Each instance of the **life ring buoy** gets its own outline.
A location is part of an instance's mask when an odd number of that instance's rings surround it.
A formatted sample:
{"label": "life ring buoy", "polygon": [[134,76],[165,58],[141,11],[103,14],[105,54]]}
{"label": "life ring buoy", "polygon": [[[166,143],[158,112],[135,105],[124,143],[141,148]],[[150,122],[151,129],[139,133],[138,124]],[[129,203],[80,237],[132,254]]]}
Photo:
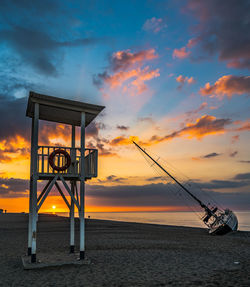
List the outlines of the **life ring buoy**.
{"label": "life ring buoy", "polygon": [[[71,158],[69,154],[66,150],[60,149],[55,149],[49,156],[49,163],[53,170],[60,171],[64,171],[69,168],[69,167],[71,163]],[[57,166],[54,161],[55,157],[57,154],[61,154],[65,156],[66,161],[65,165],[61,166]]]}

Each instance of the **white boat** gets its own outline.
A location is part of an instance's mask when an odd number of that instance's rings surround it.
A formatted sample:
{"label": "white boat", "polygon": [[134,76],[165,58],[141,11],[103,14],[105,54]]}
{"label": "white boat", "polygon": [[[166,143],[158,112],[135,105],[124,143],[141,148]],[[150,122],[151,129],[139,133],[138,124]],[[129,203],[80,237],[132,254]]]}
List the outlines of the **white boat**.
{"label": "white boat", "polygon": [[204,203],[199,199],[188,189],[164,168],[152,157],[141,147],[135,142],[133,141],[136,147],[144,154],[169,177],[179,186],[197,202],[203,210],[204,214],[202,220],[207,227],[210,235],[223,235],[228,233],[232,231],[237,231],[238,225],[238,220],[234,212],[228,209],[223,210],[217,207],[210,207]]}

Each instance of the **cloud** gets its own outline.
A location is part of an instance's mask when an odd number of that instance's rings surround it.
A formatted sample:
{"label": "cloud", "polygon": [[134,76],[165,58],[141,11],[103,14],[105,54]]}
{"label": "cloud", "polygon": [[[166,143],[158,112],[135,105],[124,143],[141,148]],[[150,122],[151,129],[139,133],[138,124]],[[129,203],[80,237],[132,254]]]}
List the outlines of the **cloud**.
{"label": "cloud", "polygon": [[0,161],[1,163],[5,163],[10,162],[14,160],[19,160],[28,159],[30,155],[30,145],[28,141],[24,138],[18,135],[13,135],[12,137],[7,140],[4,140],[0,141]]}
{"label": "cloud", "polygon": [[189,39],[189,40],[186,46],[188,48],[193,48],[198,42],[197,38],[193,38]]}
{"label": "cloud", "polygon": [[144,30],[149,32],[158,33],[162,30],[168,26],[164,23],[164,22],[162,18],[160,18],[152,17],[151,19],[147,19],[142,28]]}
{"label": "cloud", "polygon": [[86,129],[86,137],[98,137],[99,133],[100,130],[104,130],[106,129],[106,125],[103,123],[101,123],[96,121],[92,121],[88,126]]}
{"label": "cloud", "polygon": [[[29,84],[26,80],[20,81],[14,77],[7,77],[3,74],[1,74],[0,99],[0,162],[5,163],[10,162],[14,160],[21,160],[25,159],[29,157],[29,153],[30,127],[30,121],[25,115],[26,108],[27,102],[27,97],[17,98],[13,95],[21,91],[25,93]],[[31,82],[29,86],[33,86]]]}
{"label": "cloud", "polygon": [[47,32],[40,30],[36,30],[15,25],[10,28],[11,29],[0,30],[0,36],[1,42],[5,42],[9,46],[19,55],[26,64],[32,66],[34,70],[42,74],[50,76],[55,76],[59,73],[56,67],[58,63],[58,53],[60,53],[60,48],[67,47],[74,47],[90,45],[96,44],[100,40],[88,38],[84,39],[75,39],[71,41],[58,41],[52,38]]}
{"label": "cloud", "polygon": [[146,181],[153,182],[154,181],[163,180],[167,179],[163,176],[156,176],[154,177],[150,177],[146,179]]}
{"label": "cloud", "polygon": [[118,177],[115,175],[109,175],[111,176],[107,176],[105,180],[99,180],[98,178],[98,181],[104,183],[104,182],[107,183],[112,183],[110,182],[115,183],[120,183],[124,181],[126,179],[122,177]]}
{"label": "cloud", "polygon": [[143,141],[139,140],[138,137],[131,137],[119,136],[115,138],[110,141],[110,145],[130,145],[133,140],[139,144],[143,146],[147,146],[160,143],[161,142],[171,140],[175,138],[182,137],[186,137],[190,139],[195,138],[199,140],[206,136],[211,135],[215,135],[224,133],[226,131],[225,127],[233,122],[229,119],[216,119],[216,117],[208,115],[205,115],[197,119],[195,123],[187,123],[185,127],[179,130],[173,132],[164,136],[153,135],[149,140]]}
{"label": "cloud", "polygon": [[146,84],[145,86],[145,81],[148,81],[154,78],[159,76],[159,69],[152,70],[150,71],[148,66],[143,69],[139,68],[127,71],[122,71],[118,72],[111,76],[104,75],[103,79],[106,85],[107,84],[112,89],[116,88],[117,87],[121,87],[126,81],[131,80],[130,84],[128,85],[131,87],[135,87],[137,90],[138,94],[140,94],[147,89]]}
{"label": "cloud", "polygon": [[27,103],[27,98],[16,99],[16,98],[9,96],[0,94],[0,122],[1,120],[0,129],[0,141],[6,139],[12,138],[16,135],[19,135],[25,138],[29,138],[29,122],[25,116],[25,111]]}
{"label": "cloud", "polygon": [[97,136],[93,136],[88,139],[87,140],[86,146],[89,148],[98,149],[98,155],[101,156],[106,157],[110,157],[117,156],[117,154],[115,150],[110,147],[110,141],[107,139],[99,135]]}
{"label": "cloud", "polygon": [[112,56],[110,60],[110,65],[112,70],[115,71],[122,70],[126,70],[135,66],[139,64],[139,65],[144,63],[144,62],[156,59],[158,56],[155,51],[155,49],[147,49],[149,50],[144,50],[137,52],[131,52],[130,50],[118,51],[112,54]]}
{"label": "cloud", "polygon": [[207,159],[217,157],[221,155],[221,154],[214,152],[212,153],[210,153],[203,156],[197,157],[192,157],[192,160],[197,161],[201,160],[202,159]]}
{"label": "cloud", "polygon": [[212,85],[210,83],[206,83],[206,84],[203,89],[202,87],[200,90],[201,95],[205,96],[208,95],[215,96],[221,99],[225,96],[229,97],[230,98],[234,95],[250,94],[250,76],[239,76],[227,75],[220,78]]}
{"label": "cloud", "polygon": [[238,174],[233,178],[236,180],[246,180],[250,181],[250,173],[240,173],[242,174]]}
{"label": "cloud", "polygon": [[243,181],[225,180],[211,180],[213,181],[207,182],[199,183],[199,187],[203,189],[209,190],[220,189],[234,189],[249,186],[250,184],[250,182],[248,181]]}
{"label": "cloud", "polygon": [[121,125],[117,125],[116,128],[120,130],[125,131],[129,130],[129,127],[127,126]]}
{"label": "cloud", "polygon": [[204,136],[211,135],[220,134],[225,132],[225,126],[231,124],[231,120],[229,119],[215,119],[217,118],[209,115],[205,115],[200,118],[197,119],[195,123],[187,123],[185,127],[170,134],[166,135],[162,137],[156,135],[151,138],[151,142],[153,143],[157,143],[163,141],[170,140],[179,137],[186,136],[189,138],[195,138],[200,139],[204,137]]}
{"label": "cloud", "polygon": [[229,154],[231,155],[228,156],[232,157],[235,157],[238,153],[238,151],[235,151]]}
{"label": "cloud", "polygon": [[188,85],[196,83],[195,82],[195,81],[193,77],[188,78],[186,75],[186,77],[182,75],[178,75],[180,76],[176,77],[176,82],[180,83],[180,86],[179,84],[178,89],[181,89],[184,85],[186,82]]}
{"label": "cloud", "polygon": [[[107,176],[103,182],[108,182],[118,183],[118,185],[107,186],[102,184],[96,185],[92,185],[86,184],[86,199],[94,200],[95,205],[105,206],[185,206],[188,199],[193,206],[196,206],[196,202],[181,190],[177,189],[176,184],[168,182],[169,183],[163,183],[140,185],[125,185],[119,184],[125,179],[112,174]],[[250,193],[241,191],[241,188],[248,187],[250,186],[250,173],[246,173],[242,174],[236,174],[232,180],[212,180],[208,182],[201,182],[192,184],[193,193],[203,200],[206,203],[210,202],[211,197],[225,206],[243,209],[249,208]],[[0,177],[0,197],[24,197],[28,196],[29,180],[14,178],[4,178]],[[148,178],[148,181],[162,180],[165,178],[157,177]],[[38,189],[41,190],[42,185],[39,184]],[[213,191],[216,190],[223,190],[223,192]]]}
{"label": "cloud", "polygon": [[193,117],[191,116],[198,115],[196,114],[203,110],[208,106],[207,102],[203,102],[197,109],[192,110],[185,113],[188,117]]}
{"label": "cloud", "polygon": [[245,163],[249,164],[250,162],[250,160],[241,160],[237,162],[243,163]]}
{"label": "cloud", "polygon": [[[86,191],[87,197],[89,196],[100,205],[115,206],[156,206],[184,206],[188,202],[193,206],[191,207],[198,206],[194,200],[182,191],[177,192],[175,184],[169,183],[159,183],[155,184],[149,184],[141,186],[135,185],[118,185],[114,186],[94,185],[86,185]],[[233,191],[227,192],[216,192],[211,190],[216,189],[238,189],[244,187],[249,186],[249,182],[245,181],[244,182],[236,181],[224,181],[214,180],[210,182],[199,183],[203,189],[194,191],[194,193],[199,193],[199,195],[206,204],[210,203],[211,197],[225,206],[229,208],[249,209],[250,192]]]}
{"label": "cloud", "polygon": [[139,123],[144,122],[148,123],[149,124],[154,124],[154,121],[152,117],[150,116],[146,117],[138,117],[137,120]]}
{"label": "cloud", "polygon": [[13,178],[4,178],[0,177],[0,197],[20,197],[27,196],[27,193],[29,189],[29,180]]}
{"label": "cloud", "polygon": [[123,136],[119,136],[115,138],[110,141],[110,145],[128,145],[132,144],[132,143],[130,139]]}
{"label": "cloud", "polygon": [[109,67],[102,73],[93,76],[93,83],[99,88],[112,90],[116,89],[120,89],[121,93],[125,93],[134,96],[139,95],[148,90],[148,88],[145,82],[160,76],[159,69],[152,69],[148,66],[143,67],[146,61],[150,61],[158,57],[154,49],[149,49],[133,53],[128,50],[120,51],[113,53],[109,61]]}
{"label": "cloud", "polygon": [[184,59],[188,57],[190,55],[191,51],[187,51],[186,47],[183,47],[179,49],[174,49],[172,56],[173,58]]}
{"label": "cloud", "polygon": [[201,157],[203,158],[210,158],[219,156],[222,155],[215,152],[207,154],[203,156]]}
{"label": "cloud", "polygon": [[238,141],[239,141],[240,137],[239,135],[236,135],[232,136],[232,143],[234,143]]}
{"label": "cloud", "polygon": [[237,121],[233,123],[236,124],[237,126],[237,124],[241,126],[237,128],[236,127],[235,131],[250,131],[250,121],[249,119],[243,122],[241,121]]}
{"label": "cloud", "polygon": [[197,26],[192,30],[196,32],[196,38],[201,51],[204,52],[202,56],[204,57],[204,53],[208,56],[218,54],[221,61],[226,61],[229,67],[240,68],[250,68],[250,37],[249,33],[250,27],[249,16],[250,4],[248,0],[241,1],[239,6],[238,1],[230,0],[213,0],[207,1],[189,0],[186,8],[186,12],[190,13],[191,17],[195,17],[199,22]]}
{"label": "cloud", "polygon": [[184,83],[193,84],[195,81],[193,77],[190,77],[190,78],[180,75],[176,78],[176,81],[180,83]]}

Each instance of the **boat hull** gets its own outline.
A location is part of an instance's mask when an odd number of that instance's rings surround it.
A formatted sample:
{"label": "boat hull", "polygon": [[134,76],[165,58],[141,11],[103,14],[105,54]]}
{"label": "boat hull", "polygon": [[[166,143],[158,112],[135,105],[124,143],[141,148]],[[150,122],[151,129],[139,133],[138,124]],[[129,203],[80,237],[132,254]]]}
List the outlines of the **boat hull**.
{"label": "boat hull", "polygon": [[232,229],[229,225],[225,224],[224,224],[222,225],[221,225],[215,229],[211,229],[209,233],[212,235],[224,235],[232,231]]}
{"label": "boat hull", "polygon": [[209,232],[212,235],[224,235],[232,231],[237,231],[238,225],[238,220],[236,216],[231,210],[227,210],[227,217],[224,222],[215,226],[214,228],[212,227]]}

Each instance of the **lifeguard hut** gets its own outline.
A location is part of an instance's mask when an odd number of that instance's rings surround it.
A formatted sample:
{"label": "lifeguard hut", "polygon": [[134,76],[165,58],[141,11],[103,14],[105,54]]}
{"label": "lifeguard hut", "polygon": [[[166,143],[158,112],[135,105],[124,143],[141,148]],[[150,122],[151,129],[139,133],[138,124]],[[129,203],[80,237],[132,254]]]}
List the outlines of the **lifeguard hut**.
{"label": "lifeguard hut", "polygon": [[[83,260],[85,256],[85,231],[84,212],[85,180],[97,177],[97,167],[98,153],[97,149],[93,149],[85,148],[85,129],[105,107],[76,101],[43,95],[34,92],[30,92],[27,107],[26,116],[32,118],[31,141],[30,180],[29,209],[28,248],[28,255],[31,256],[31,263],[36,263],[37,218],[39,210],[52,189],[55,186],[66,204],[70,211],[70,252],[74,253],[75,239],[74,214],[76,205],[79,212],[80,228],[80,260]],[[55,146],[42,146],[38,145],[39,129],[39,120],[44,120],[59,123],[71,125],[72,129],[71,138],[71,147]],[[75,131],[76,126],[80,126],[80,147],[76,147]],[[39,196],[37,196],[37,180],[46,182]],[[70,196],[70,203],[66,198],[65,193]],[[80,188],[79,193],[77,187],[77,182],[80,182]]]}

